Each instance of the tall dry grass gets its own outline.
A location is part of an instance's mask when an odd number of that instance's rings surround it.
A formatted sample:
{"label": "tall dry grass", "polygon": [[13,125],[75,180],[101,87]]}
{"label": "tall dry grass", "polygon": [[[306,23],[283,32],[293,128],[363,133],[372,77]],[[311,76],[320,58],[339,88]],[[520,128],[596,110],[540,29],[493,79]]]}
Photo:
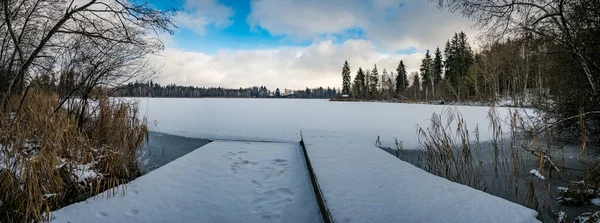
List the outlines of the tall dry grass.
{"label": "tall dry grass", "polygon": [[58,104],[58,96],[33,89],[25,100],[22,109],[18,111],[19,98],[11,102],[8,113],[0,113],[0,183],[0,222],[20,222],[43,221],[51,211],[71,203],[79,201],[112,188],[114,193],[125,188],[117,187],[141,174],[136,162],[136,154],[144,141],[148,139],[148,132],[145,122],[138,119],[136,107],[130,104],[111,101],[106,95],[99,96],[96,105],[89,112],[90,119],[83,123],[78,123],[78,119],[63,109],[53,112]]}
{"label": "tall dry grass", "polygon": [[[417,129],[420,143],[425,149],[426,170],[439,176],[482,190],[486,190],[487,186],[483,180],[482,163],[476,161],[473,153],[480,153],[480,148],[472,145],[467,125],[460,113],[452,109],[447,109],[441,114],[434,113],[431,117],[431,124],[429,128],[424,129],[420,127]],[[478,140],[478,135],[474,135]]]}
{"label": "tall dry grass", "polygon": [[[427,171],[455,182],[460,183],[521,204],[536,210],[540,213],[541,218],[547,216],[550,200],[550,184],[543,178],[554,177],[560,177],[560,171],[556,164],[556,155],[560,152],[552,142],[552,131],[548,131],[543,134],[532,134],[531,123],[539,124],[517,110],[511,110],[509,116],[504,119],[500,117],[492,106],[487,114],[490,122],[489,129],[492,135],[492,140],[488,142],[481,142],[479,137],[480,131],[479,126],[468,126],[460,112],[452,108],[447,108],[440,114],[434,113],[431,118],[431,123],[429,127],[418,127],[417,130],[420,144],[424,149],[425,160],[423,168]],[[541,177],[531,174],[533,170],[539,171]]]}

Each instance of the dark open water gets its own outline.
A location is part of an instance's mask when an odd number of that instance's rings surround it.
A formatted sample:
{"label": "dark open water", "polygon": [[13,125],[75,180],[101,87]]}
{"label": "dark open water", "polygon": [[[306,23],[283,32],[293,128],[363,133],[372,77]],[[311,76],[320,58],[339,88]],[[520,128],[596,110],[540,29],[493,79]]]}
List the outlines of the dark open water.
{"label": "dark open water", "polygon": [[144,145],[138,156],[138,162],[142,167],[143,172],[145,174],[160,167],[209,143],[211,141],[207,139],[190,138],[155,132],[149,132],[149,142]]}

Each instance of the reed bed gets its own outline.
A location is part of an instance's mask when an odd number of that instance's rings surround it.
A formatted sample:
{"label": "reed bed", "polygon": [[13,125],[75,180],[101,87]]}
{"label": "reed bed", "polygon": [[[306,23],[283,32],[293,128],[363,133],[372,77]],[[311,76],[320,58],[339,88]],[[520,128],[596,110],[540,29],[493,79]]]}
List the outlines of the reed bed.
{"label": "reed bed", "polygon": [[46,221],[51,211],[109,190],[109,196],[122,192],[126,189],[122,185],[140,175],[140,168],[136,162],[136,155],[144,142],[148,140],[148,129],[145,121],[139,119],[137,107],[133,104],[111,100],[107,95],[99,95],[93,106],[86,110],[88,118],[82,124],[76,116],[64,109],[55,109],[59,104],[56,95],[33,89],[19,107],[20,97],[13,99],[7,112],[0,113],[0,183],[0,222],[35,222]]}

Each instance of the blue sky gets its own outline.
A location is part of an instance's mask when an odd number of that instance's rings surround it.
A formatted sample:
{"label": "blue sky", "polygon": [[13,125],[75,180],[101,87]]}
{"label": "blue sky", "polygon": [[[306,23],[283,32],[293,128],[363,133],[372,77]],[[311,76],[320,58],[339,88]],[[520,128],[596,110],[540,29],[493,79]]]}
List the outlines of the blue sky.
{"label": "blue sky", "polygon": [[[268,31],[258,27],[252,27],[245,21],[250,13],[250,1],[228,0],[219,1],[219,3],[231,7],[234,13],[231,18],[232,24],[226,27],[218,27],[214,25],[206,26],[205,33],[200,34],[184,26],[178,29],[174,37],[174,46],[195,51],[200,51],[208,53],[215,53],[220,49],[254,49],[267,48],[279,45],[284,45],[306,46],[310,45],[311,41],[294,41],[282,35],[270,35]],[[184,5],[184,1],[178,0],[169,1],[153,0],[150,2],[162,9],[173,8],[186,12]]]}
{"label": "blue sky", "polygon": [[[214,25],[209,25],[205,27],[204,33],[200,34],[193,30],[184,26],[180,27],[176,31],[174,38],[174,46],[177,47],[195,51],[200,51],[208,53],[215,53],[220,49],[244,49],[248,50],[257,49],[266,49],[281,46],[287,46],[306,47],[311,45],[314,39],[299,38],[282,34],[278,34],[271,35],[269,31],[264,29],[260,26],[253,26],[248,23],[247,19],[251,11],[251,1],[235,0],[222,0],[220,1],[214,1],[232,8],[233,14],[230,19],[232,23],[225,27],[218,27]],[[365,39],[365,32],[360,28],[350,28],[341,33],[334,33],[318,37],[330,39],[336,44],[340,44],[349,39]],[[189,12],[185,7],[185,1],[179,0],[151,0],[150,3],[161,9],[176,9],[182,12]],[[400,51],[406,53],[411,53],[415,51],[415,47],[410,47]],[[390,14],[392,13],[389,9],[386,13]]]}
{"label": "blue sky", "polygon": [[176,8],[180,12],[173,18],[178,28],[173,36],[165,36],[166,49],[152,60],[160,69],[156,78],[159,83],[204,86],[242,87],[265,85],[270,88],[298,88],[324,86],[339,87],[341,82],[340,73],[343,62],[348,60],[354,73],[359,67],[370,70],[375,64],[392,72],[402,59],[411,71],[417,70],[424,51],[440,46],[455,32],[464,31],[468,34],[476,34],[471,28],[471,22],[458,15],[440,11],[433,5],[421,0],[256,0],[249,1],[236,0],[149,0],[150,4],[161,9]]}

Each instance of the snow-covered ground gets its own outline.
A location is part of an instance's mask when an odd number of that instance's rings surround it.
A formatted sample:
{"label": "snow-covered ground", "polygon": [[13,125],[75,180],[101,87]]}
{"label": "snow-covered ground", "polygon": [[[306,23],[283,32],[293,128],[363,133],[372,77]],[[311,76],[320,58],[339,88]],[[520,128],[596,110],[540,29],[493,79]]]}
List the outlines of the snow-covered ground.
{"label": "snow-covered ground", "polygon": [[[416,134],[417,125],[428,127],[430,118],[434,112],[441,113],[444,109],[457,108],[467,120],[468,127],[472,130],[479,124],[481,141],[491,139],[492,135],[488,130],[489,122],[487,118],[489,107],[426,105],[412,104],[368,102],[331,102],[327,100],[303,99],[222,99],[210,98],[194,99],[172,98],[137,98],[129,100],[139,101],[141,115],[147,115],[148,121],[155,121],[158,127],[156,131],[170,134],[197,138],[239,140],[270,141],[299,142],[300,131],[315,130],[326,131],[332,134],[362,134],[374,142],[379,135],[383,146],[394,147],[394,137],[403,142],[406,149],[412,149],[418,146]],[[509,108],[496,108],[498,114],[502,117],[508,117]]]}
{"label": "snow-covered ground", "polygon": [[234,142],[215,141],[137,179],[128,184],[124,195],[120,194],[108,199],[91,198],[84,202],[74,204],[53,212],[54,222],[207,222],[323,222],[315,198],[299,144],[280,143]]}
{"label": "snow-covered ground", "polygon": [[[143,99],[139,99],[141,113],[158,126],[155,131],[181,136],[220,140],[236,140],[240,142],[222,141],[212,142],[149,173],[128,184],[126,194],[108,199],[92,199],[68,206],[53,213],[56,222],[322,222],[321,217],[298,142],[302,131],[312,163],[329,210],[336,222],[536,222],[536,211],[430,174],[390,155],[373,145],[379,135],[384,146],[391,146],[394,137],[404,142],[405,148],[417,148],[416,126],[429,126],[429,119],[434,112],[440,113],[449,106],[422,105],[368,102],[330,102],[326,100],[238,99]],[[455,107],[462,113],[470,128],[479,125],[481,141],[492,136],[488,131],[488,107]],[[498,108],[498,114],[504,118],[510,111],[506,108]],[[266,142],[247,142],[243,141],[270,141]]]}
{"label": "snow-covered ground", "polygon": [[537,212],[522,206],[469,187],[440,178],[388,154],[360,136],[344,135],[328,135],[321,132],[305,131],[303,135],[306,148],[328,208],[335,222],[520,222],[536,222]]}

